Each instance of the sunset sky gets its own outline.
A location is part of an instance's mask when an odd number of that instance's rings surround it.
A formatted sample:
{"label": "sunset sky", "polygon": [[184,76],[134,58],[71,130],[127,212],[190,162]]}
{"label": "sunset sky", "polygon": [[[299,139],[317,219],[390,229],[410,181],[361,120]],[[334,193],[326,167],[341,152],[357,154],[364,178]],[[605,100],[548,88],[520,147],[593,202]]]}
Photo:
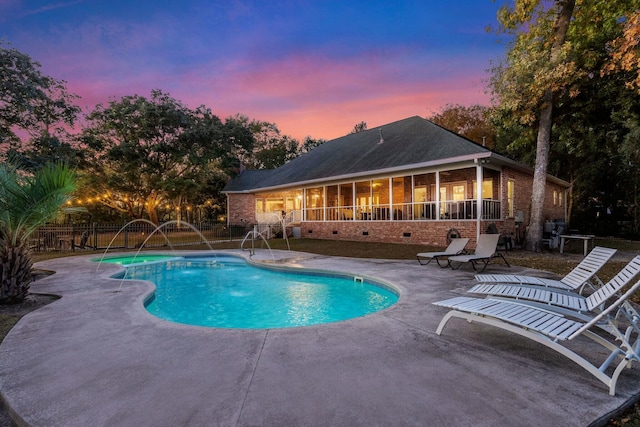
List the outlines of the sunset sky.
{"label": "sunset sky", "polygon": [[486,27],[496,25],[496,13],[503,1],[480,0],[352,1],[252,0],[52,0],[48,1],[0,0],[0,38],[40,63],[44,74],[67,81],[69,90],[81,97],[79,103],[87,113],[97,104],[133,94],[149,97],[151,89],[160,89],[192,108],[204,104],[223,119],[240,112],[253,119],[276,123],[282,133],[301,140],[305,137],[331,139],[349,133],[356,123],[363,121],[372,127],[416,115],[427,117],[448,104],[489,104],[489,97],[485,92],[487,68],[502,56],[506,48],[495,33],[486,33]]}

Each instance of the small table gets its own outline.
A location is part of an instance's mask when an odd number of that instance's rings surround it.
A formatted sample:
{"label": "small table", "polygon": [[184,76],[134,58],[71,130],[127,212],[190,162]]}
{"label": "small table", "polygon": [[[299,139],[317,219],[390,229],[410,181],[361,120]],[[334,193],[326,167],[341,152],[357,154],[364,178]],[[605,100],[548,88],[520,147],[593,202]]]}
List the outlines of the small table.
{"label": "small table", "polygon": [[565,241],[566,239],[570,239],[583,240],[584,248],[584,255],[585,257],[588,253],[588,248],[589,242],[594,240],[595,236],[593,235],[561,235],[560,238],[560,253],[564,253],[563,252]]}

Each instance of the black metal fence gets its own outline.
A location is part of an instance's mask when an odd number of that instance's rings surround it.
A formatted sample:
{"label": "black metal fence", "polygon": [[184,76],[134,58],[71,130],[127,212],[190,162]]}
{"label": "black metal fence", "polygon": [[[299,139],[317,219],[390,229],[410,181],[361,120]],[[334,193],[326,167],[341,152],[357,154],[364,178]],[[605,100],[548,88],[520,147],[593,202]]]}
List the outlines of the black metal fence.
{"label": "black metal fence", "polygon": [[80,224],[48,225],[41,227],[31,236],[30,245],[33,251],[72,251],[82,249],[133,249],[141,247],[173,247],[216,243],[228,241],[241,240],[253,228],[247,225],[233,225],[210,223],[191,224],[174,222],[162,224],[158,226],[144,222],[134,222],[127,225],[119,224]]}

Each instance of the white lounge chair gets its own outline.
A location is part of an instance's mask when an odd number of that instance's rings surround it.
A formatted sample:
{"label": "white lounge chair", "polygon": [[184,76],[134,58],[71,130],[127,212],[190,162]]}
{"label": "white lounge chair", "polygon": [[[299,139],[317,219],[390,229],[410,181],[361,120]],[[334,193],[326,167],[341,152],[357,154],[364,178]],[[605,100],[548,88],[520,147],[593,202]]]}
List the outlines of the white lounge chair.
{"label": "white lounge chair", "polygon": [[[601,286],[602,282],[596,274],[616,252],[616,249],[601,247],[597,246],[570,272],[560,280],[541,278],[532,276],[522,275],[490,274],[479,274],[475,276],[476,280],[480,283],[486,284],[493,283],[511,283],[533,285],[581,291],[586,284]],[[590,283],[593,281],[597,282],[594,284]]]}
{"label": "white lounge chair", "polygon": [[[467,244],[469,240],[468,238],[453,238],[448,246],[444,251],[438,252],[425,252],[416,254],[418,260],[421,265],[426,265],[430,263],[434,258],[439,266],[444,268],[448,266],[448,263],[443,265],[439,262],[441,258],[447,258],[451,256],[458,255],[464,252]],[[428,258],[428,261],[424,263],[422,261]]]}
{"label": "white lounge chair", "polygon": [[[531,339],[560,353],[579,365],[609,387],[609,394],[614,396],[617,380],[623,368],[630,367],[632,360],[640,361],[638,317],[636,310],[624,310],[623,305],[630,304],[627,299],[640,288],[640,281],[636,282],[630,289],[616,299],[613,299],[629,281],[623,270],[613,279],[585,299],[587,309],[580,312],[550,305],[540,306],[532,303],[491,297],[487,298],[458,297],[433,304],[450,309],[438,326],[436,333],[440,335],[448,321],[454,317],[498,327]],[[597,366],[564,345],[563,342],[572,340],[584,335],[611,352],[601,365]],[[595,327],[603,329],[609,333],[611,338],[607,339],[606,335],[596,333],[591,329]],[[621,325],[617,313],[625,313],[624,332],[620,330]],[[605,372],[614,365],[613,371],[610,376]],[[606,302],[614,301],[605,307]],[[617,365],[613,364],[620,359]],[[634,335],[635,341],[631,342]]]}
{"label": "white lounge chair", "polygon": [[[588,298],[575,292],[561,289],[531,285],[507,284],[477,284],[468,290],[469,293],[481,294],[495,297],[499,297],[541,303],[570,309],[579,312],[589,311],[587,302]],[[619,290],[625,285],[631,282],[640,272],[640,254],[631,260],[619,273],[604,286],[612,286]]]}
{"label": "white lounge chair", "polygon": [[[478,239],[474,254],[470,255],[461,255],[453,256],[448,258],[448,265],[453,269],[457,269],[463,264],[468,262],[471,263],[476,272],[482,272],[494,257],[501,257],[508,267],[510,266],[505,257],[497,251],[497,247],[500,236],[499,234],[481,234]],[[482,264],[482,268],[479,271],[477,265]]]}

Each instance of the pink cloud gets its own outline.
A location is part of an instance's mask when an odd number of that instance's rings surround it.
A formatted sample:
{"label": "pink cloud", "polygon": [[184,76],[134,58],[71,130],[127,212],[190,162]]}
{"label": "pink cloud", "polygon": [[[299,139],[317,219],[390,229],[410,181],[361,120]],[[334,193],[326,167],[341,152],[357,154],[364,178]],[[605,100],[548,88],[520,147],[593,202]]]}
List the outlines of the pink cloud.
{"label": "pink cloud", "polygon": [[184,76],[187,86],[182,88],[185,102],[208,105],[216,112],[224,111],[230,115],[240,112],[252,117],[277,123],[282,132],[299,139],[309,135],[316,138],[332,139],[348,133],[357,122],[366,121],[371,127],[415,115],[428,116],[447,104],[488,104],[488,98],[483,92],[483,74],[464,73],[469,68],[460,66],[451,59],[447,63],[434,61],[428,69],[421,70],[401,56],[381,59],[373,56],[342,61],[334,61],[314,56],[304,56],[258,66],[243,62],[228,65],[220,75],[195,70]]}

